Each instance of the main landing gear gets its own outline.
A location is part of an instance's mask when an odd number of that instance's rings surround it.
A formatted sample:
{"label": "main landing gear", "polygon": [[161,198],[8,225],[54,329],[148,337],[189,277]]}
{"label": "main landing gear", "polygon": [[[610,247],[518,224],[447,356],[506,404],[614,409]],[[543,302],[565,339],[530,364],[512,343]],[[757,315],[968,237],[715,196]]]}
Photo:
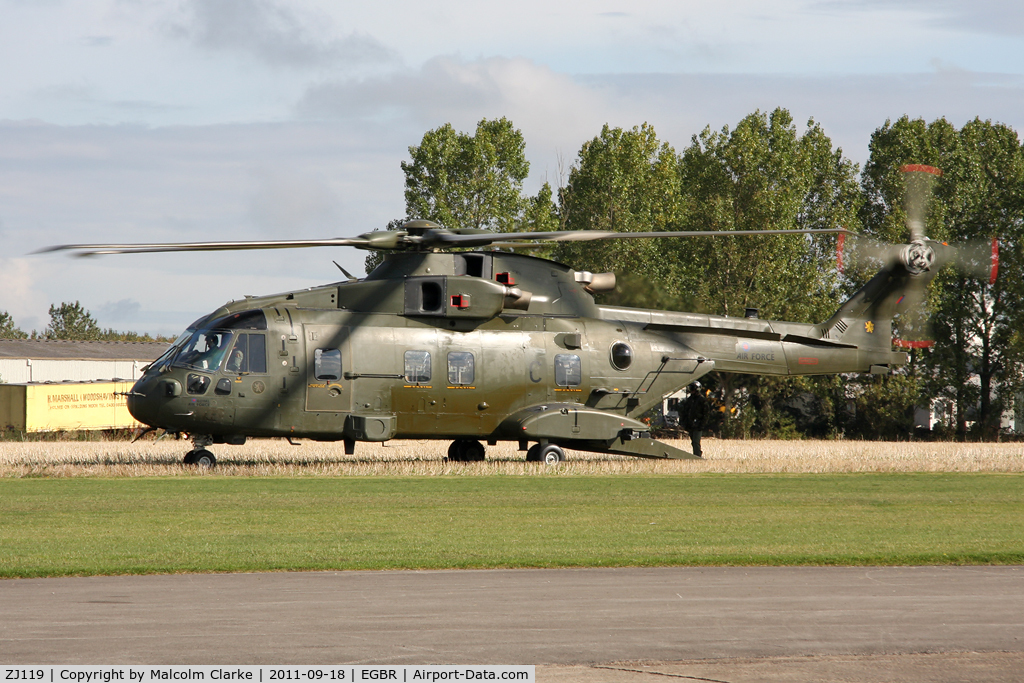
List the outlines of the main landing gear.
{"label": "main landing gear", "polygon": [[531,446],[527,452],[526,460],[529,462],[542,462],[548,465],[555,465],[566,460],[564,450],[555,444],[543,444],[538,443]]}
{"label": "main landing gear", "polygon": [[483,445],[478,441],[470,439],[457,439],[449,446],[447,460],[457,462],[485,461],[485,450]]}
{"label": "main landing gear", "polygon": [[212,445],[213,441],[212,437],[205,435],[192,435],[193,449],[184,456],[183,464],[188,465],[194,465],[204,468],[213,468],[216,464],[216,458],[212,452],[206,449],[207,446]]}

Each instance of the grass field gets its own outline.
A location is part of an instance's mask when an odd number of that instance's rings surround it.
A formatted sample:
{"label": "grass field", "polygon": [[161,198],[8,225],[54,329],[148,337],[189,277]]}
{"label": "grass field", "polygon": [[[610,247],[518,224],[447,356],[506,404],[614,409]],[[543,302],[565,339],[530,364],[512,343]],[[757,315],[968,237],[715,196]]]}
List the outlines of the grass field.
{"label": "grass field", "polygon": [[1024,478],[1017,474],[827,474],[823,475],[685,475],[537,477],[217,477],[0,479],[0,576],[236,571],[474,567],[628,566],[678,565],[1024,563]]}
{"label": "grass field", "polygon": [[1024,563],[1024,476],[1018,444],[884,444],[865,442],[709,442],[707,461],[662,462],[580,454],[558,468],[526,462],[512,447],[489,448],[489,462],[453,465],[443,461],[444,444],[411,442],[361,448],[357,456],[345,456],[339,446],[255,441],[243,447],[218,446],[221,464],[211,472],[179,465],[186,442],[0,443],[0,577],[139,573],[476,567],[555,567],[688,565]]}

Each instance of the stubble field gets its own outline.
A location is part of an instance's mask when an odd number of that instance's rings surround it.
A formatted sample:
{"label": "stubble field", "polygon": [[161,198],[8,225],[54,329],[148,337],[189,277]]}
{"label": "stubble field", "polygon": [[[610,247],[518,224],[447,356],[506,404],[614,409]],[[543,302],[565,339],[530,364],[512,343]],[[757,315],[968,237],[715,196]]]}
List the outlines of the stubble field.
{"label": "stubble field", "polygon": [[[253,476],[437,476],[542,475],[555,476],[616,474],[791,473],[1024,472],[1024,443],[989,443],[836,441],[704,440],[704,460],[665,461],[596,454],[567,450],[568,461],[556,467],[527,462],[512,442],[488,447],[486,463],[448,463],[445,459],[448,441],[394,441],[383,444],[358,443],[355,455],[345,455],[342,444],[303,441],[294,446],[283,440],[252,440],[243,446],[220,445],[212,447],[220,462],[213,472],[180,465],[183,455],[191,447],[188,441],[166,440],[131,443],[124,441],[0,442],[0,478],[38,477]],[[667,440],[671,444],[688,451],[689,440]]]}

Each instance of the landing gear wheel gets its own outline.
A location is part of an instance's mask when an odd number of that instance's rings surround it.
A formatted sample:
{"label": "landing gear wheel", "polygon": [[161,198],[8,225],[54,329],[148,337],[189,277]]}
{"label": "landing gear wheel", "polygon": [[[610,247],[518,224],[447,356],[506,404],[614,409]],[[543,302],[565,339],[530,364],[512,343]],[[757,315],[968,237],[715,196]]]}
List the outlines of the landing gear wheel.
{"label": "landing gear wheel", "polygon": [[549,444],[540,450],[540,455],[539,460],[548,465],[556,465],[566,460],[564,452],[559,446],[553,444]]}
{"label": "landing gear wheel", "polygon": [[479,441],[468,439],[458,439],[449,446],[447,460],[457,462],[481,461],[485,460],[485,448]]}
{"label": "landing gear wheel", "polygon": [[527,462],[541,462],[541,458],[540,454],[541,448],[540,444],[535,444],[529,448],[527,452],[526,459]]}
{"label": "landing gear wheel", "polygon": [[203,468],[213,468],[216,464],[216,459],[213,453],[205,449],[198,449],[189,452],[184,458],[183,463],[187,465],[196,465]]}
{"label": "landing gear wheel", "polygon": [[216,464],[216,459],[213,453],[207,450],[203,449],[196,453],[196,457],[195,461],[198,466],[204,468],[213,468]]}

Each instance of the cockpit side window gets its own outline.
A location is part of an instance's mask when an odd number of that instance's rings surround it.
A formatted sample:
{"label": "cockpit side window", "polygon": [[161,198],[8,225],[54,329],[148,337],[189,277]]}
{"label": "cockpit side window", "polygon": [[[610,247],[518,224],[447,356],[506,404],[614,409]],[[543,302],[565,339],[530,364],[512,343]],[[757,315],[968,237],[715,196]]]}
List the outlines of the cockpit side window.
{"label": "cockpit side window", "polygon": [[173,364],[198,369],[212,371],[217,370],[226,354],[233,336],[231,332],[223,330],[198,330],[192,334],[191,338],[185,343]]}
{"label": "cockpit side window", "polygon": [[267,373],[266,340],[265,335],[252,333],[239,333],[225,365],[225,372],[236,374],[252,373],[263,374]]}
{"label": "cockpit side window", "polygon": [[266,337],[262,334],[255,334],[249,333],[249,342],[250,373],[263,374],[267,373],[267,360]]}

